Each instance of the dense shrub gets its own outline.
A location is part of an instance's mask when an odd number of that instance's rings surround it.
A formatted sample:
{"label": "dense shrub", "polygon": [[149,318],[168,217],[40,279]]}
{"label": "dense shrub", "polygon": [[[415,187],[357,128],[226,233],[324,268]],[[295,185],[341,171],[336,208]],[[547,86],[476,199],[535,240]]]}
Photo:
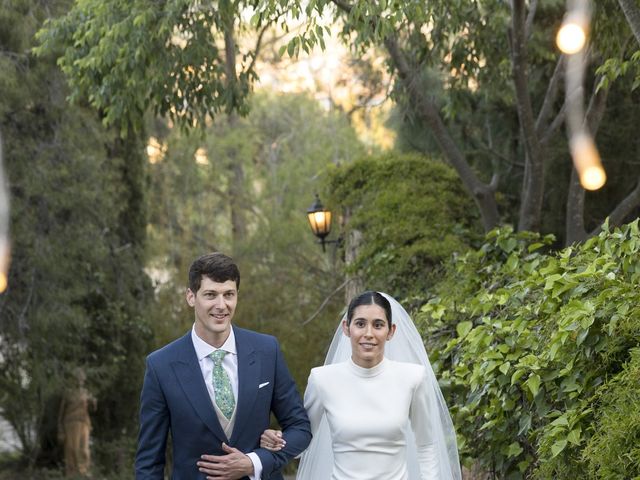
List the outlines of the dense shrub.
{"label": "dense shrub", "polygon": [[631,351],[631,359],[620,373],[616,375],[599,390],[596,396],[596,408],[597,416],[596,421],[592,427],[593,435],[588,442],[583,453],[584,459],[587,463],[589,475],[594,478],[611,479],[622,479],[640,478],[640,397],[639,393],[640,379],[640,349],[636,348]]}
{"label": "dense shrub", "polygon": [[[637,459],[637,425],[640,420],[637,403],[640,387],[632,381],[637,361],[631,359],[632,349],[640,346],[640,238],[637,222],[613,231],[606,230],[598,237],[555,253],[546,253],[553,239],[529,233],[515,233],[506,228],[495,230],[488,235],[484,246],[450,262],[445,279],[438,284],[434,295],[422,308],[417,320],[428,343],[428,348],[451,404],[464,455],[475,459],[500,478],[625,478],[634,476],[611,476],[607,466],[617,456]],[[628,460],[622,468],[637,468],[637,460]],[[600,447],[606,443],[614,449],[609,454]],[[632,416],[623,423],[624,414]]]}
{"label": "dense shrub", "polygon": [[409,297],[433,282],[437,271],[442,262],[453,254],[465,252],[474,239],[480,241],[477,213],[472,201],[463,189],[454,170],[443,163],[417,154],[403,154],[392,153],[377,157],[369,156],[331,171],[329,186],[333,203],[340,206],[348,216],[345,235],[356,229],[362,233],[363,241],[355,260],[348,268],[364,277],[367,288],[382,289],[399,297]]}

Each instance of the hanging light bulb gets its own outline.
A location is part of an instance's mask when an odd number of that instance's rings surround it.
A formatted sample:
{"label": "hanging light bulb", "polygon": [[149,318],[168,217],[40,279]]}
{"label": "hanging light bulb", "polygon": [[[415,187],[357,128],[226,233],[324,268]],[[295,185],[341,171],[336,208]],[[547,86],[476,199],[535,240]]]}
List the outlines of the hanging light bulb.
{"label": "hanging light bulb", "polygon": [[580,132],[572,137],[570,143],[570,149],[574,165],[578,173],[582,187],[588,190],[597,190],[605,184],[606,180],[606,173],[602,165],[597,147],[590,135],[584,132]]}
{"label": "hanging light bulb", "polygon": [[587,35],[588,16],[584,9],[576,9],[568,14],[565,18],[562,25],[557,34],[556,39],[556,44],[561,51],[566,54],[573,54],[577,53],[583,49],[586,43]]}
{"label": "hanging light bulb", "polygon": [[8,241],[6,239],[0,238],[0,294],[4,292],[7,288],[8,284],[8,273],[10,260],[9,245]]}
{"label": "hanging light bulb", "polygon": [[5,180],[2,162],[2,139],[0,136],[0,294],[6,290],[8,285],[8,277],[10,258],[9,221],[9,192],[8,185]]}

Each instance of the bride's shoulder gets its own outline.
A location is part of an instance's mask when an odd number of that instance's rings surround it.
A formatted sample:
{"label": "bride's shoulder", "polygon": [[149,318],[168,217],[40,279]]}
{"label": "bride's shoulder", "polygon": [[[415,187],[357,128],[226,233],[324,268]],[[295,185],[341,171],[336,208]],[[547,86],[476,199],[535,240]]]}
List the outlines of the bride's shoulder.
{"label": "bride's shoulder", "polygon": [[422,378],[426,373],[426,367],[423,365],[414,363],[397,361],[389,360],[389,363],[392,369],[393,369],[405,376],[413,377],[418,378]]}
{"label": "bride's shoulder", "polygon": [[343,363],[333,363],[335,364],[330,364],[312,368],[310,372],[310,377],[314,377],[318,379],[327,378],[331,378],[338,372],[344,370],[345,364]]}

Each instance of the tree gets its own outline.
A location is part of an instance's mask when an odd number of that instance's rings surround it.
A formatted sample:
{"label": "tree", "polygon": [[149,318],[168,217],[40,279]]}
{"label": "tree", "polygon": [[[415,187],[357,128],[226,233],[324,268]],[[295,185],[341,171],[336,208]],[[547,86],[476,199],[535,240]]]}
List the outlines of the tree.
{"label": "tree", "polygon": [[[86,0],[75,4],[66,14],[47,23],[38,36],[41,46],[36,52],[63,51],[59,63],[71,84],[71,100],[85,100],[104,115],[104,120],[108,125],[142,127],[144,114],[150,109],[185,126],[203,125],[208,117],[220,113],[247,112],[247,95],[256,77],[255,62],[265,30],[279,20],[283,21],[288,2],[280,2],[267,11],[252,1],[197,2],[174,0],[159,3],[153,0],[138,0],[133,3],[127,0]],[[250,26],[259,30],[258,35],[247,40],[243,35]],[[247,12],[253,13],[250,24],[245,21]]]}
{"label": "tree", "polygon": [[[246,96],[256,75],[254,65],[262,35],[269,26],[284,22],[287,14],[298,19],[305,11],[308,28],[282,48],[291,55],[323,44],[328,28],[322,23],[330,11],[343,24],[343,39],[361,54],[376,46],[386,51],[390,71],[397,76],[395,97],[433,137],[445,159],[452,165],[480,211],[485,231],[507,219],[501,198],[514,196],[518,213],[513,214],[521,231],[542,229],[542,209],[551,180],[547,173],[553,160],[561,159],[569,172],[567,144],[559,137],[565,114],[561,91],[564,61],[551,42],[564,12],[564,3],[515,0],[508,4],[495,0],[472,2],[354,2],[319,0],[303,5],[299,2],[222,2],[205,6],[190,2],[168,2],[159,7],[148,0],[140,0],[132,6],[121,0],[103,2],[87,1],[76,5],[70,14],[50,23],[40,36],[44,50],[63,44],[66,54],[59,60],[71,83],[74,98],[87,97],[92,105],[105,111],[108,123],[140,117],[147,106],[189,125],[222,111],[246,111]],[[595,3],[594,27],[588,59],[589,80],[586,87],[593,90],[587,119],[592,130],[597,132],[612,86],[607,60],[628,59],[634,51],[623,41],[634,24],[634,4],[619,0],[629,20],[628,24],[618,3],[610,0]],[[598,230],[584,223],[585,196],[574,178],[567,190],[566,240],[574,241]],[[612,223],[620,223],[638,206],[640,191],[626,185],[610,208]],[[249,27],[257,31],[258,44],[247,48],[229,40],[229,32],[244,33]],[[235,54],[241,67],[236,81],[224,65]],[[251,22],[244,23],[242,11],[252,13]],[[465,131],[461,122],[482,125]],[[433,79],[443,96],[433,95]]]}
{"label": "tree", "polygon": [[[344,304],[339,296],[330,297],[324,309],[309,321],[325,300],[343,281],[338,264],[315,244],[305,217],[305,211],[325,174],[326,165],[350,162],[364,151],[342,112],[324,111],[314,99],[302,94],[276,95],[260,92],[251,98],[251,115],[237,118],[232,129],[224,116],[217,117],[202,133],[157,128],[158,143],[164,145],[162,159],[150,165],[150,183],[149,266],[158,280],[156,291],[157,344],[161,345],[181,334],[192,322],[192,315],[186,307],[182,294],[186,285],[186,272],[191,261],[200,254],[214,250],[232,252],[241,269],[240,303],[235,321],[240,325],[278,336],[297,384],[303,388],[310,368],[321,363]],[[235,207],[243,209],[246,220],[246,234],[242,239],[234,236],[230,213],[233,173],[228,165],[240,161],[245,174],[242,186],[245,202]]]}
{"label": "tree", "polygon": [[[475,200],[487,231],[501,222],[496,193],[509,188],[510,180],[502,178],[511,164],[520,164],[521,190],[519,194],[518,229],[539,231],[541,224],[548,158],[564,119],[565,106],[559,97],[564,59],[553,50],[552,39],[564,12],[562,2],[541,3],[516,0],[509,3],[495,1],[469,2],[414,2],[410,4],[394,2],[357,2],[350,4],[341,0],[312,2],[306,11],[311,20],[309,30],[291,43],[314,44],[315,21],[330,10],[344,23],[343,39],[362,53],[374,46],[385,46],[389,68],[397,77],[396,96],[432,135],[446,160],[454,167],[468,192]],[[623,41],[628,29],[616,4],[610,1],[597,2],[595,27],[589,58],[590,72],[594,71],[608,59],[629,56]],[[594,88],[586,118],[593,132],[597,131],[605,108],[610,85],[602,82],[603,72],[588,82]],[[610,212],[617,225],[640,204],[637,188],[625,198],[618,197],[619,208]],[[569,196],[568,228],[579,231],[584,191]],[[470,157],[471,143],[485,146],[485,156],[494,170],[490,181],[477,173],[481,166]],[[466,120],[484,120],[485,126],[469,138],[456,127],[456,117]],[[440,83],[435,95],[431,82],[440,77]],[[445,92],[444,98],[437,96],[438,91]]]}
{"label": "tree", "polygon": [[0,409],[20,438],[24,462],[50,465],[56,464],[55,423],[56,402],[74,366],[86,366],[89,386],[98,396],[100,405],[93,422],[99,462],[116,471],[130,452],[130,438],[136,427],[135,411],[143,367],[142,356],[151,337],[145,311],[149,290],[148,280],[142,269],[144,229],[144,198],[139,187],[144,176],[136,157],[142,152],[134,135],[124,140],[102,127],[95,111],[66,105],[66,86],[53,55],[36,58],[31,54],[34,34],[48,14],[63,11],[66,2],[54,2],[47,5],[29,1],[0,6],[0,91],[0,125],[5,141],[5,163],[11,198],[12,260],[7,291],[0,298]]}
{"label": "tree", "polygon": [[327,187],[333,204],[352,213],[345,230],[345,236],[357,229],[363,237],[362,244],[353,262],[346,266],[350,271],[362,276],[367,289],[379,289],[399,298],[411,299],[420,296],[434,284],[441,263],[453,255],[460,255],[475,243],[478,219],[473,213],[472,202],[464,193],[453,170],[438,160],[426,159],[416,153],[399,155],[389,153],[378,157],[363,157],[352,163],[332,169]]}

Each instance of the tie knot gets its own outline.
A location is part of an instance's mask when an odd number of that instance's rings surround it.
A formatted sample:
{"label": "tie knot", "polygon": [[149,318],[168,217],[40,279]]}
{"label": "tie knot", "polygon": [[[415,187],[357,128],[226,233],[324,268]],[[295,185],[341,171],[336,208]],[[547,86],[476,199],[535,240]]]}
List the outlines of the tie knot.
{"label": "tie knot", "polygon": [[209,355],[212,360],[213,360],[214,364],[219,365],[221,364],[223,359],[228,352],[224,350],[220,349],[215,351]]}

